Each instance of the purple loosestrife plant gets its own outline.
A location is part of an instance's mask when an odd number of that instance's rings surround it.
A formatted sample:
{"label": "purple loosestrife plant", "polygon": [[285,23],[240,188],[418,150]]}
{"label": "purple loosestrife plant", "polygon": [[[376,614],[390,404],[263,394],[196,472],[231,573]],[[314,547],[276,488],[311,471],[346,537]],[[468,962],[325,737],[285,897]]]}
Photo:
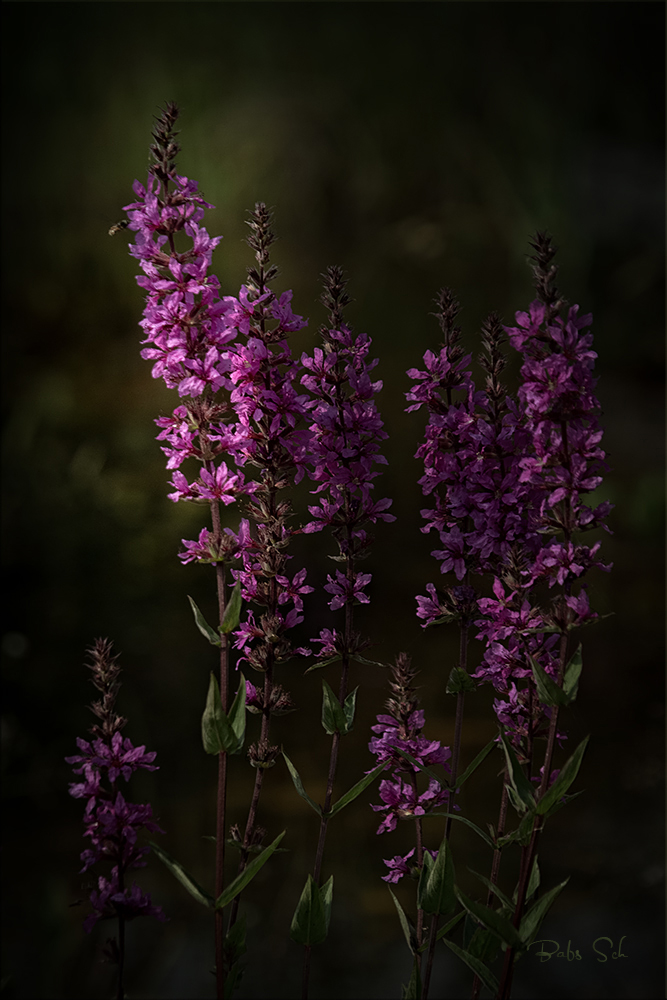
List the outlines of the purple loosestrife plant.
{"label": "purple loosestrife plant", "polygon": [[[332,611],[344,610],[343,630],[324,628],[313,642],[318,644],[321,659],[310,670],[342,662],[338,696],[323,679],[322,725],[332,741],[324,806],[317,806],[308,796],[304,796],[320,815],[320,828],[313,875],[309,875],[291,924],[291,938],[305,947],[302,997],[308,997],[311,948],[326,938],[333,891],[333,876],[321,887],[320,880],[329,819],[360,794],[376,776],[377,768],[331,806],[341,737],[351,731],[354,722],[357,688],[348,694],[350,661],[368,662],[360,653],[370,644],[354,630],[354,604],[370,602],[366,589],[373,574],[358,572],[357,563],[368,555],[372,539],[367,530],[367,524],[395,520],[388,510],[391,499],[373,500],[373,480],[380,474],[373,466],[387,462],[379,450],[387,436],[374,399],[383,383],[370,377],[378,359],[368,360],[371,339],[365,334],[354,334],[342,316],[349,301],[342,269],[331,265],[324,276],[322,302],[329,311],[328,324],[320,328],[322,343],[311,356],[303,353],[301,363],[306,372],[300,380],[312,397],[310,412],[308,474],[320,502],[308,508],[313,518],[303,529],[308,534],[330,528],[339,550],[331,558],[344,568],[327,577],[326,591],[331,595],[329,606]],[[293,763],[285,757],[297,790],[302,794],[303,786]]]}
{"label": "purple loosestrife plant", "polygon": [[[451,859],[445,837],[438,851],[424,847],[422,818],[430,814],[443,815],[438,809],[457,809],[452,803],[450,748],[424,736],[425,714],[415,693],[414,681],[416,674],[408,655],[400,653],[391,669],[391,695],[386,704],[389,714],[378,715],[369,748],[377,758],[379,766],[391,773],[379,783],[380,805],[372,805],[373,810],[385,814],[376,833],[381,834],[395,830],[399,820],[415,818],[416,845],[405,855],[383,860],[389,871],[382,879],[390,884],[395,884],[406,875],[418,879],[416,928],[410,921],[394,893],[390,889],[409,946],[414,956],[412,975],[405,995],[420,996],[425,912],[435,917],[450,913],[456,903],[450,889],[443,891],[452,880]],[[421,793],[417,783],[423,771],[429,780],[426,787]],[[441,766],[445,773],[444,781],[433,772],[433,766]],[[433,962],[433,948],[429,948],[429,963]],[[435,928],[430,936],[435,938]],[[430,967],[425,982],[430,977]]]}
{"label": "purple loosestrife plant", "polygon": [[[177,174],[175,162],[179,149],[174,128],[179,109],[170,103],[156,125],[148,183],[133,185],[138,200],[127,206],[129,229],[137,233],[130,252],[139,260],[143,273],[137,280],[148,294],[142,324],[146,337],[142,356],[154,362],[153,372],[183,399],[170,417],[158,417],[159,435],[172,477],[170,500],[203,503],[210,507],[211,528],[202,528],[197,540],[183,540],[182,562],[210,563],[216,573],[219,625],[214,630],[190,598],[198,629],[220,652],[219,682],[212,673],[202,725],[204,749],[218,758],[215,897],[208,894],[163,850],[159,856],[198,901],[214,909],[217,992],[223,998],[227,973],[233,987],[240,975],[238,959],[244,948],[242,926],[233,930],[235,911],[225,934],[223,912],[276,848],[282,834],[246,868],[248,849],[253,846],[256,794],[243,845],[242,873],[226,890],[224,883],[228,754],[241,752],[245,737],[246,681],[241,673],[236,697],[230,706],[230,634],[250,665],[265,672],[262,737],[250,750],[251,762],[265,768],[275,753],[268,745],[268,718],[279,702],[284,709],[286,697],[272,687],[272,664],[289,656],[290,646],[283,633],[299,621],[302,594],[310,590],[299,573],[290,581],[285,574],[288,505],[278,502],[278,493],[289,481],[289,471],[301,463],[305,440],[294,427],[303,411],[302,398],[291,388],[296,372],[285,342],[286,334],[304,324],[290,309],[291,292],[276,298],[268,287],[276,271],[268,265],[268,247],[272,240],[265,206],[258,205],[251,221],[251,245],[258,259],[238,297],[220,295],[220,281],[210,272],[212,253],[221,238],[211,239],[201,223],[207,203],[197,193],[197,183]],[[247,518],[242,519],[237,532],[222,527],[220,506],[254,497],[247,511],[255,524],[254,534]],[[239,627],[242,596],[268,608],[257,625],[251,612]],[[230,596],[226,568],[241,557],[244,569],[235,571],[235,584]],[[189,478],[180,468],[187,459],[198,463],[197,473]],[[246,479],[247,467],[260,469],[259,479]]]}
{"label": "purple loosestrife plant", "polygon": [[[555,742],[565,738],[558,730],[558,709],[574,700],[581,670],[580,648],[568,661],[568,634],[594,618],[584,589],[571,591],[591,565],[607,568],[597,559],[598,543],[590,547],[580,544],[574,533],[602,525],[611,505],[589,508],[580,497],[599,486],[603,460],[597,423],[590,335],[578,333],[589,325],[590,317],[579,318],[577,306],[566,311],[554,286],[553,246],[539,233],[533,245],[539,298],[526,313],[517,314],[517,328],[505,328],[512,346],[524,353],[519,392],[513,399],[498,378],[506,362],[501,349],[503,328],[493,315],[483,329],[485,389],[477,391],[456,342],[459,332],[452,322],[458,307],[448,290],[441,293],[439,313],[445,341],[438,357],[427,351],[425,372],[410,370],[416,384],[408,397],[414,410],[426,403],[430,413],[425,442],[417,453],[424,461],[423,491],[436,497],[436,509],[424,512],[427,530],[439,531],[442,548],[433,552],[444,572],[453,572],[459,582],[439,593],[429,584],[427,597],[419,597],[417,614],[427,626],[459,619],[462,633],[473,624],[487,648],[473,678],[492,683],[501,696],[494,702],[506,763],[499,822],[493,836],[494,856],[486,909],[458,894],[465,908],[478,924],[476,941],[460,955],[476,973],[472,996],[478,996],[481,982],[508,998],[514,954],[532,941],[547,907],[563,886],[556,887],[523,916],[524,903],[540,884],[534,849],[545,817],[560,807],[577,773],[587,740],[581,744],[560,771],[551,771]],[[501,848],[515,841],[523,846],[515,906],[497,888]],[[500,985],[487,969],[501,940],[507,949]],[[458,668],[450,677],[449,690],[458,690],[458,701],[474,685]],[[519,829],[505,836],[508,799],[521,817]],[[468,583],[470,574],[490,581],[493,597],[483,596]],[[547,739],[543,764],[535,775],[535,746],[538,739]],[[545,585],[559,588],[549,607],[539,603]],[[499,911],[489,909],[494,899],[503,901]],[[487,963],[475,964],[483,952]]]}
{"label": "purple loosestrife plant", "polygon": [[84,930],[89,934],[99,919],[118,919],[118,936],[107,941],[107,953],[118,966],[117,1000],[124,998],[125,924],[138,916],[154,916],[163,921],[167,919],[161,908],[152,905],[150,895],[143,893],[135,881],[127,886],[127,872],[146,865],[144,858],[151,848],[138,846],[138,835],[141,830],[164,833],[153,818],[151,805],[130,804],[121,790],[121,777],[126,784],[137,769],[158,770],[154,764],[155,752],[146,752],[144,746],[134,747],[130,739],[120,736],[127,720],[116,713],[115,705],[120,683],[120,669],[108,639],[98,639],[89,651],[91,661],[88,666],[92,673],[91,681],[102,697],[89,706],[101,724],[90,727],[91,740],[76,739],[80,753],[64,759],[83,780],[70,784],[69,795],[87,800],[84,813],[85,837],[91,845],[81,853],[82,874],[101,863],[112,866],[107,875],[99,875],[90,895],[92,911],[84,922]]}
{"label": "purple loosestrife plant", "polygon": [[[231,837],[241,850],[239,879],[247,869],[249,854],[257,850],[265,832],[255,824],[265,772],[274,765],[280,749],[270,743],[271,718],[292,710],[291,696],[274,679],[274,671],[294,656],[310,656],[310,648],[293,646],[288,632],[303,621],[303,597],[314,589],[305,583],[305,568],[289,575],[287,547],[294,531],[288,525],[293,512],[288,490],[303,477],[309,441],[308,431],[300,425],[307,413],[309,398],[294,385],[300,370],[291,353],[287,337],[307,324],[291,311],[291,290],[277,297],[270,288],[278,269],[270,263],[270,248],[275,239],[266,205],[258,203],[249,221],[251,232],[248,242],[255,254],[255,265],[248,269],[249,283],[242,290],[241,299],[245,303],[246,320],[239,328],[240,340],[232,359],[232,401],[244,432],[244,444],[238,460],[259,470],[247,510],[254,529],[246,523],[242,569],[234,572],[244,600],[260,608],[259,620],[251,610],[235,633],[235,644],[250,667],[264,675],[261,689],[246,681],[246,698],[249,709],[262,715],[260,737],[249,749],[250,762],[255,769],[255,783],[244,834],[235,829]],[[230,928],[235,925],[239,901],[238,894],[231,905]]]}

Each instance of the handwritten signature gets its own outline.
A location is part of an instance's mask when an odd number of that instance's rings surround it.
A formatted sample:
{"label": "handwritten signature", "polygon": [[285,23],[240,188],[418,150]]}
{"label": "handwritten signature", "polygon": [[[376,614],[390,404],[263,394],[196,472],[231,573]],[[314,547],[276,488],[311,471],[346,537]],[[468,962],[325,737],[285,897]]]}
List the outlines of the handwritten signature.
{"label": "handwritten signature", "polygon": [[[539,958],[541,963],[547,962],[553,958],[570,961],[581,961],[583,957],[579,949],[572,948],[572,940],[568,940],[566,949],[562,949],[558,941],[543,939],[533,942],[530,946],[540,945],[541,949],[533,953]],[[605,963],[609,960],[628,958],[622,949],[626,936],[620,938],[618,947],[614,949],[614,941],[609,937],[603,936],[596,939],[592,944],[593,951],[597,957],[597,962]]]}

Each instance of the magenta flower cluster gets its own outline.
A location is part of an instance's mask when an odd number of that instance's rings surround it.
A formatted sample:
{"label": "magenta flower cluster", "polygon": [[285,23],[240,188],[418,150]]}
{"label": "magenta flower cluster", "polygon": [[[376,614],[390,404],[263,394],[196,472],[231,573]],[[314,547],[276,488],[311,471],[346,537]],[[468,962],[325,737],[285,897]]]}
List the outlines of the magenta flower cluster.
{"label": "magenta flower cluster", "polygon": [[[377,757],[376,764],[384,764],[390,775],[379,782],[380,804],[371,804],[373,811],[384,814],[377,831],[377,835],[395,830],[399,820],[421,817],[439,808],[448,811],[451,798],[451,791],[433,775],[429,776],[428,787],[420,794],[417,782],[422,769],[441,765],[446,775],[450,774],[451,750],[436,740],[431,740],[424,736],[425,714],[418,704],[413,683],[416,672],[406,654],[399,654],[395,665],[390,668],[392,696],[387,701],[388,714],[379,714],[372,730],[376,735],[370,739],[369,750]],[[405,875],[413,872],[415,866],[408,863],[414,852],[414,848],[406,855],[384,860],[390,873],[382,878],[387,882],[396,883]],[[408,754],[412,761],[406,758],[403,754]],[[434,858],[437,852],[430,852]]]}
{"label": "magenta flower cluster", "polygon": [[[213,207],[199,196],[196,183],[176,173],[173,158],[178,147],[164,137],[153,151],[164,159],[151,169],[147,185],[133,184],[138,200],[127,206],[129,229],[137,233],[129,251],[139,260],[143,273],[137,280],[148,294],[142,324],[146,338],[142,356],[154,362],[152,376],[159,377],[183,399],[170,416],[156,419],[168,469],[173,472],[170,500],[230,504],[242,498],[254,498],[253,518],[260,527],[253,535],[248,519],[242,519],[237,534],[228,527],[216,532],[204,527],[196,540],[184,540],[180,560],[214,563],[242,558],[244,569],[232,571],[242,584],[243,598],[271,607],[271,646],[277,658],[286,659],[292,652],[309,653],[304,649],[292,650],[286,641],[277,647],[275,638],[301,621],[302,596],[313,590],[305,584],[305,569],[290,579],[285,572],[286,555],[276,556],[290,536],[283,516],[276,519],[275,491],[303,476],[310,434],[302,426],[311,401],[294,386],[302,369],[292,358],[286,337],[307,324],[291,308],[292,291],[276,296],[267,286],[273,274],[251,269],[251,281],[241,287],[238,297],[220,295],[220,281],[210,273],[213,252],[221,237],[211,238],[201,223],[205,209]],[[251,612],[235,635],[237,649],[259,670],[264,667],[266,649],[251,650],[267,636],[267,623],[256,623]],[[268,229],[269,216],[263,205],[257,205],[250,223],[260,259],[273,238]],[[188,477],[180,468],[188,458],[199,462],[198,475]],[[259,468],[259,479],[248,478],[249,467]],[[176,240],[188,246],[178,251]]]}
{"label": "magenta flower cluster", "polygon": [[[342,320],[342,307],[347,301],[341,269],[331,267],[325,277],[324,303],[331,305],[331,320],[336,326],[321,329],[324,348],[316,348],[312,356],[303,353],[301,363],[306,372],[300,380],[312,397],[309,432],[309,477],[316,486],[314,493],[319,495],[319,503],[308,507],[312,518],[303,528],[306,533],[318,532],[328,526],[339,545],[338,559],[347,563],[347,571],[328,575],[325,590],[332,596],[328,606],[334,611],[354,603],[370,603],[366,590],[373,574],[356,572],[353,561],[367,550],[372,540],[364,526],[379,520],[391,521],[395,518],[389,513],[390,499],[373,500],[373,481],[380,473],[373,466],[387,463],[380,451],[381,444],[387,437],[374,397],[382,388],[382,380],[372,380],[371,373],[379,361],[368,358],[371,341],[366,333],[354,334]],[[314,641],[321,645],[321,656],[339,650],[342,640],[337,632],[324,629]]]}
{"label": "magenta flower cluster", "polygon": [[[527,312],[516,313],[517,327],[502,327],[494,316],[484,328],[486,387],[477,391],[450,322],[458,307],[447,297],[449,325],[444,324],[449,338],[438,355],[425,354],[425,372],[413,369],[408,373],[416,383],[407,395],[410,411],[427,404],[429,417],[425,440],[416,455],[424,461],[423,492],[435,496],[435,509],[422,511],[426,531],[437,530],[442,547],[433,551],[442,573],[453,572],[460,584],[439,594],[433,584],[427,585],[428,596],[417,597],[417,614],[425,626],[463,616],[460,612],[464,604],[485,645],[484,660],[473,676],[480,681],[490,681],[502,696],[494,702],[496,714],[520,751],[545,732],[552,710],[537,701],[532,683],[531,657],[555,680],[560,668],[559,636],[598,617],[590,608],[582,577],[593,566],[607,570],[598,557],[599,541],[590,547],[579,542],[579,533],[603,525],[612,505],[587,506],[582,497],[600,485],[604,459],[596,416],[599,408],[594,392],[592,336],[583,332],[590,324],[591,316],[580,317],[576,305],[563,316],[551,305],[537,299]],[[500,349],[502,330],[523,357],[520,386],[515,399],[504,390],[498,377],[505,362]],[[493,597],[479,597],[469,584],[471,574],[491,576]],[[538,603],[536,586],[560,589],[548,609]]]}
{"label": "magenta flower cluster", "polygon": [[109,741],[99,737],[91,742],[78,738],[77,743],[80,753],[64,759],[74,766],[74,774],[83,774],[83,781],[70,784],[69,794],[73,797],[87,799],[84,815],[85,830],[84,837],[89,838],[90,846],[82,852],[83,872],[102,861],[112,864],[110,877],[99,876],[90,898],[93,910],[84,922],[84,930],[89,933],[99,919],[121,916],[128,919],[144,915],[152,915],[163,921],[167,919],[160,907],[153,906],[149,895],[142,892],[137,883],[125,888],[125,874],[128,870],[146,866],[143,858],[151,848],[137,846],[138,833],[143,829],[153,832],[163,832],[154,819],[150,804],[137,805],[127,802],[117,785],[121,775],[126,782],[137,769],[155,770],[155,752],[146,752],[144,746],[134,747],[130,740],[116,731]]}

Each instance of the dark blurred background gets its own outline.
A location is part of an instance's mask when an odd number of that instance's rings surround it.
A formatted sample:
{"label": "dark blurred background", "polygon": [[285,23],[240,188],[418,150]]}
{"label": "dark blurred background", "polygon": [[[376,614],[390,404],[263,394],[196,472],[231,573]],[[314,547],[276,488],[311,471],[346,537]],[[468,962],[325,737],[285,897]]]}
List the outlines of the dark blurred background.
{"label": "dark blurred background", "polygon": [[[146,172],[153,117],[168,99],[182,106],[180,168],[215,206],[205,225],[225,237],[213,260],[225,293],[236,293],[251,259],[244,241],[246,211],[259,199],[276,208],[278,289],[293,288],[295,310],[311,318],[294,349],[313,349],[323,318],[318,277],[329,263],[342,263],[350,277],[350,323],[370,333],[384,386],[378,402],[390,437],[376,495],[393,497],[396,523],[378,526],[372,558],[372,604],[358,611],[357,625],[377,643],[370,655],[386,661],[405,648],[420,669],[428,736],[452,742],[454,703],[444,689],[456,652],[456,631],[420,629],[413,596],[439,580],[432,539],[421,534],[418,445],[425,417],[404,413],[407,370],[440,342],[431,300],[445,283],[458,293],[467,348],[477,354],[479,325],[493,308],[508,322],[532,300],[527,241],[536,229],[548,229],[560,247],[560,287],[567,299],[592,312],[609,474],[597,495],[616,504],[602,550],[614,571],[588,575],[591,604],[608,618],[583,634],[585,670],[579,699],[566,716],[570,748],[592,734],[578,784],[586,792],[550,823],[539,847],[544,886],[571,879],[545,923],[542,936],[579,950],[583,960],[522,958],[516,973],[515,997],[654,997],[662,994],[664,945],[663,771],[664,5],[657,3],[5,3],[3,7],[4,550],[3,633],[3,970],[8,996],[87,998],[113,995],[113,970],[99,961],[109,924],[83,935],[87,876],[79,876],[83,805],[66,794],[72,774],[63,760],[92,722],[85,648],[100,634],[113,639],[125,672],[118,708],[130,719],[125,734],[158,753],[159,771],[134,777],[129,797],[151,802],[167,834],[159,842],[211,887],[216,765],[200,748],[199,723],[214,654],[194,628],[186,593],[214,617],[213,574],[175,558],[181,539],[197,536],[203,509],[171,503],[153,420],[177,404],[139,356],[142,298],[125,234],[106,235]],[[313,954],[312,997],[396,997],[409,976],[410,958],[385,884],[383,859],[409,849],[411,825],[378,839],[369,793],[332,823],[324,864],[336,885],[330,940]],[[250,953],[240,997],[298,996],[302,951],[288,940],[287,927],[315,850],[317,822],[279,766],[267,778],[260,820],[272,837],[286,827],[289,852],[275,856],[244,896]],[[212,921],[154,858],[138,878],[172,918],[166,926],[145,918],[129,925],[128,985],[134,998],[214,997]],[[282,675],[300,708],[274,726],[314,798],[322,798],[329,743],[319,724],[320,678],[293,662]],[[339,789],[347,788],[374,762],[367,750],[370,728],[387,695],[381,668],[360,668],[357,724],[342,748]],[[328,540],[312,536],[294,555],[316,585],[302,640],[339,621],[325,605]],[[496,822],[499,758],[491,757],[460,803],[479,823]],[[471,895],[485,894],[467,866],[488,874],[487,850],[457,828],[452,839],[458,882]],[[463,763],[495,733],[488,690],[468,697]],[[470,975],[443,947],[431,996],[469,996]],[[232,764],[231,819],[244,823],[252,772],[243,758]],[[600,936],[609,958],[598,962],[591,945]],[[434,819],[426,835],[434,847],[443,833]],[[410,907],[413,887],[401,884],[399,896]]]}

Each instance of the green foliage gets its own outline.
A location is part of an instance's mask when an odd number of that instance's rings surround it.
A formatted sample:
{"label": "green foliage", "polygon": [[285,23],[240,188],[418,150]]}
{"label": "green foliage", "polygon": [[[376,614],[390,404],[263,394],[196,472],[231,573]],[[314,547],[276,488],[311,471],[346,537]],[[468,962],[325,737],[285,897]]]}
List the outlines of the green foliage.
{"label": "green foliage", "polygon": [[190,603],[194,616],[197,627],[212,645],[219,647],[223,644],[220,637],[216,632],[206,621],[202,613],[192,598],[188,594],[188,599]]}
{"label": "green foliage", "polygon": [[282,840],[286,831],[283,832],[251,862],[247,866],[242,873],[238,875],[220,895],[215,902],[215,909],[222,909],[230,903],[245,887],[251,881],[272,855]]}
{"label": "green foliage", "polygon": [[237,581],[230,598],[225,609],[223,619],[219,629],[222,634],[228,634],[234,631],[237,627],[239,623],[242,604],[241,585],[240,581]]}
{"label": "green foliage", "polygon": [[314,802],[306,792],[299,774],[297,770],[285,752],[281,751],[287,765],[295,787],[298,793],[311,807],[318,815],[322,816],[322,810],[320,806]]}
{"label": "green foliage", "polygon": [[309,873],[306,882],[292,919],[290,931],[290,938],[298,944],[309,946],[320,944],[326,939],[329,927],[333,892],[333,876],[320,888]]}
{"label": "green foliage", "polygon": [[456,904],[456,897],[454,891],[454,868],[451,853],[447,839],[443,838],[435,861],[429,852],[424,852],[424,861],[418,885],[417,902],[418,908],[429,914],[447,915],[452,912]]}
{"label": "green foliage", "polygon": [[244,675],[240,675],[239,687],[228,716],[222,707],[218,682],[215,675],[211,673],[205,709],[201,719],[202,740],[205,751],[210,754],[225,752],[233,754],[239,753],[243,747],[245,738],[245,714],[246,686]]}
{"label": "green foliage", "polygon": [[178,862],[158,845],[152,841],[149,841],[151,849],[176,878],[198,902],[207,907],[213,907],[215,904],[213,897],[202,888],[190,874],[186,871],[182,865]]}

